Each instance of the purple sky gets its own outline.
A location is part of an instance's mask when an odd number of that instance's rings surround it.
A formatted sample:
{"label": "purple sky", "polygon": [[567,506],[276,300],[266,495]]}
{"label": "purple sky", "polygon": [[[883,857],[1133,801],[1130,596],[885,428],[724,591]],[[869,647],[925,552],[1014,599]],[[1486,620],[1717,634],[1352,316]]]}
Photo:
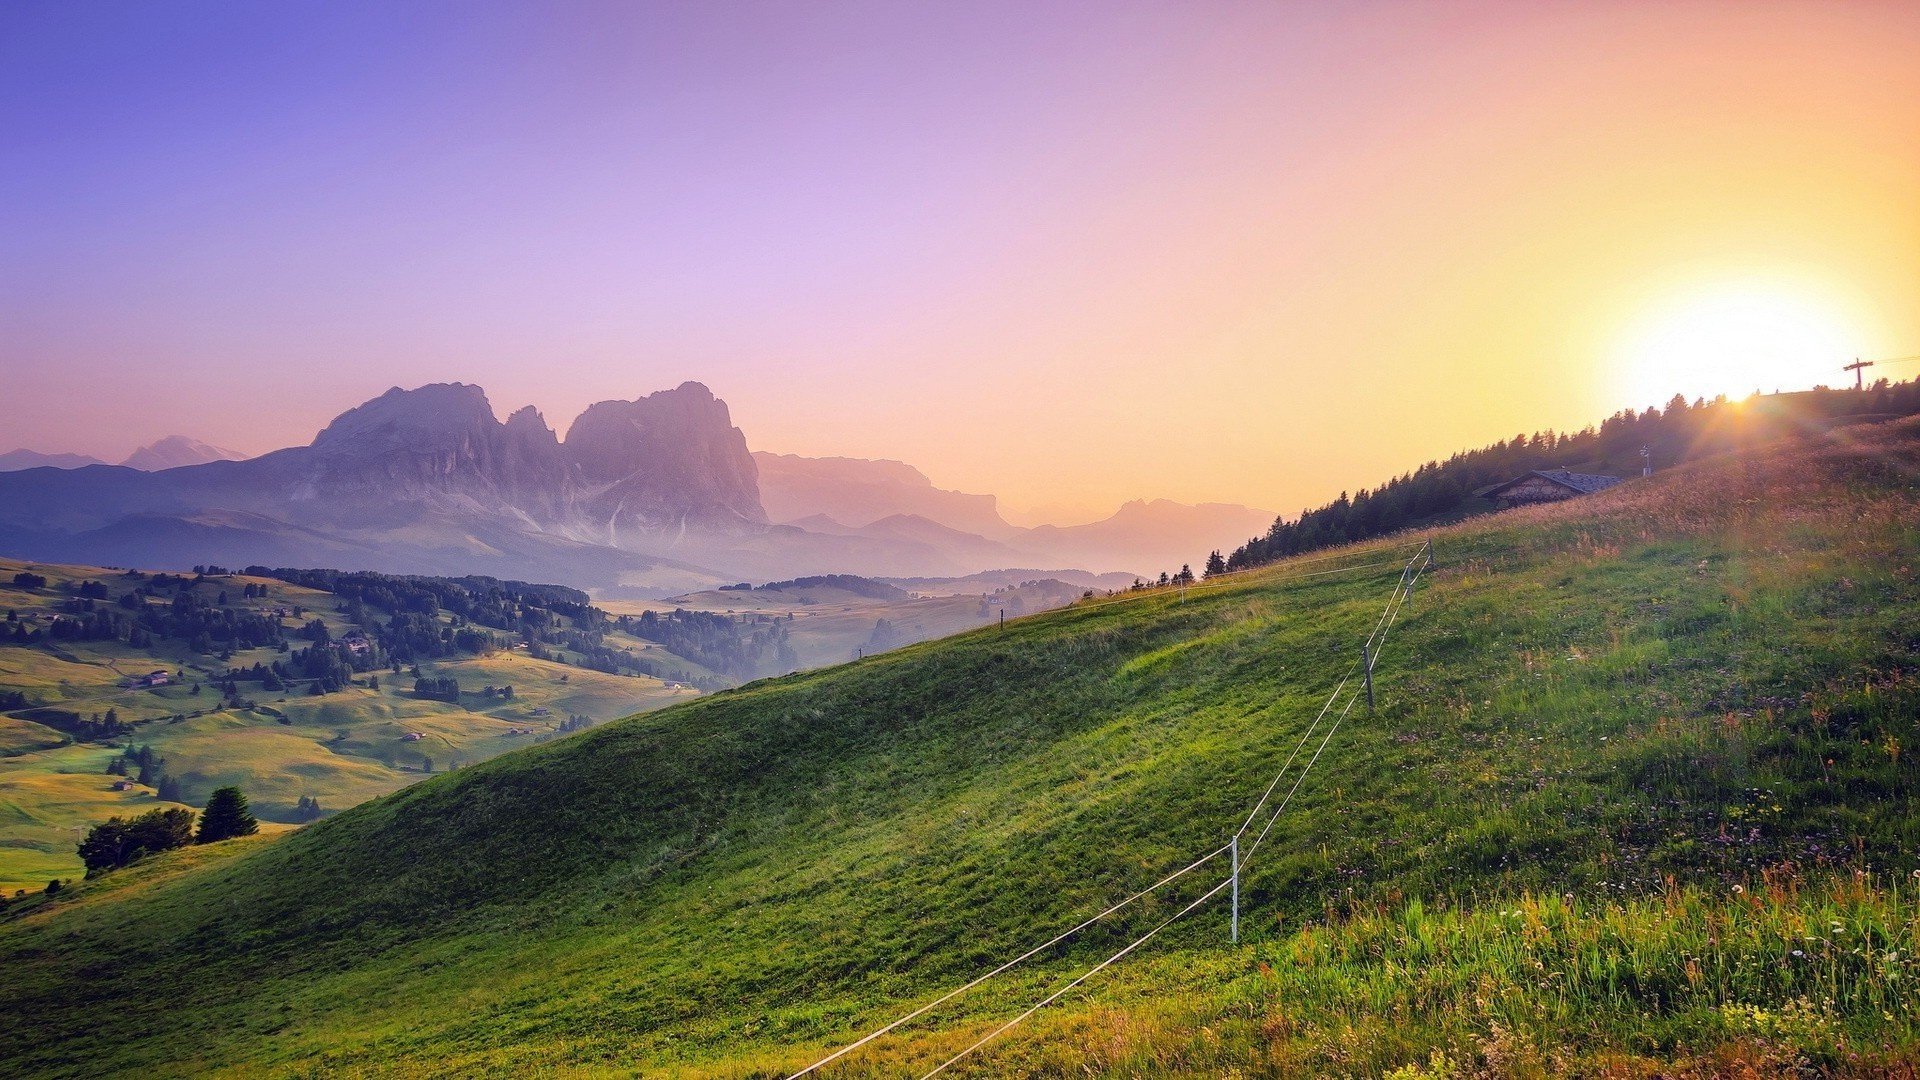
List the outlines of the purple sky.
{"label": "purple sky", "polygon": [[[455,379],[486,385],[498,413],[532,402],[560,427],[588,403],[701,380],[730,402],[756,449],[906,458],[944,483],[1074,513],[1142,495],[1291,507],[1520,427],[1577,424],[1634,401],[1601,371],[1638,311],[1728,280],[1779,287],[1840,327],[1834,348],[1915,353],[1916,213],[1902,210],[1920,157],[1915,5],[1527,4],[400,4],[396,3],[11,3],[0,16],[0,377],[12,399],[0,444],[116,455],[175,431],[254,453],[306,439],[332,415],[391,386]],[[1384,386],[1407,390],[1371,407],[1396,438],[1353,450],[1350,405]],[[1494,405],[1432,419],[1433,394],[1465,383]],[[1558,391],[1507,398],[1501,388],[1544,364]]]}

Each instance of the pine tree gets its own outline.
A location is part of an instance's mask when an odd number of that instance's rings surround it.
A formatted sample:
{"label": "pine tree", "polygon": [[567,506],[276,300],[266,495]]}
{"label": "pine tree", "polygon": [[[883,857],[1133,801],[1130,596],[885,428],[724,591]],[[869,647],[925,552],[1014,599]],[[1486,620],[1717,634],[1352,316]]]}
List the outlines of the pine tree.
{"label": "pine tree", "polygon": [[196,843],[203,844],[216,842],[230,838],[251,835],[257,832],[258,821],[250,814],[246,798],[238,787],[229,786],[217,789],[211,794],[206,808],[202,815]]}
{"label": "pine tree", "polygon": [[1219,550],[1214,550],[1207,559],[1204,568],[1204,577],[1210,579],[1218,575],[1225,573],[1227,569],[1226,562]]}

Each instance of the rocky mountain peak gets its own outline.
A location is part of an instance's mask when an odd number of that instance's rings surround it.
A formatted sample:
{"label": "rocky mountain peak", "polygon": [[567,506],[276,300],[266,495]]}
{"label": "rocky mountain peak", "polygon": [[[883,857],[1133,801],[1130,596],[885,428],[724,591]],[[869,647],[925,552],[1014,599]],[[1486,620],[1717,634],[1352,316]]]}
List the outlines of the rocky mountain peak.
{"label": "rocky mountain peak", "polygon": [[422,448],[463,437],[486,437],[501,426],[481,386],[461,383],[439,383],[408,390],[396,386],[376,398],[341,414],[316,436],[313,446],[318,449],[350,447],[361,450]]}
{"label": "rocky mountain peak", "polygon": [[155,471],[222,460],[241,460],[245,455],[183,435],[171,435],[138,449],[120,464],[145,471]]}
{"label": "rocky mountain peak", "polygon": [[538,409],[528,404],[510,415],[504,425],[505,432],[516,441],[525,441],[540,445],[558,445],[558,436],[547,423]]}
{"label": "rocky mountain peak", "polygon": [[732,424],[728,407],[701,383],[687,382],[672,390],[658,392],[630,401],[603,401],[588,407],[570,427],[564,445],[565,456],[585,484],[594,486],[590,502],[613,520],[624,514],[652,526],[687,521],[708,525],[757,524],[767,521],[759,499],[757,471],[743,432]]}

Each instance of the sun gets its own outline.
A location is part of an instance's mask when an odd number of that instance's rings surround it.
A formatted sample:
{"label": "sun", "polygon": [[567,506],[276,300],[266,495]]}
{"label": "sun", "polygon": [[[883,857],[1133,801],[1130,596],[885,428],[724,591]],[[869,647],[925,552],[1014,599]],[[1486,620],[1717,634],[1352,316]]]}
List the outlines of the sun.
{"label": "sun", "polygon": [[1676,392],[1690,399],[1720,395],[1740,399],[1755,391],[1798,390],[1821,384],[1837,385],[1847,378],[1840,369],[1859,350],[1858,336],[1837,309],[1808,294],[1779,286],[1740,284],[1695,291],[1650,310],[1624,332],[1614,354],[1628,402],[1638,407],[1666,403]]}

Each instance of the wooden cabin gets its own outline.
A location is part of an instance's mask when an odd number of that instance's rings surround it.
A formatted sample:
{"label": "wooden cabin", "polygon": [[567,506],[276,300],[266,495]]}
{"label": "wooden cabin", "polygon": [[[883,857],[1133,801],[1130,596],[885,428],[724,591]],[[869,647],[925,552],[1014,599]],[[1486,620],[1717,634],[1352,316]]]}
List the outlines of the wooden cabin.
{"label": "wooden cabin", "polygon": [[1481,491],[1479,496],[1497,503],[1504,509],[1518,506],[1560,501],[1600,491],[1623,482],[1623,478],[1607,475],[1576,473],[1560,469],[1533,471],[1509,481]]}

